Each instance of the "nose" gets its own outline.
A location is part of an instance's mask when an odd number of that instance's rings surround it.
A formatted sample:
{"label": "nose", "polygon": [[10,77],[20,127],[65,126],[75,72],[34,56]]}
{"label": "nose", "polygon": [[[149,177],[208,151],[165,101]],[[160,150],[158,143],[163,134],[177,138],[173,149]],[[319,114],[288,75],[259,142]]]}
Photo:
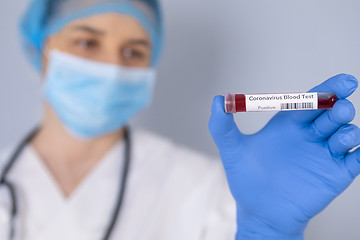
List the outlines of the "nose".
{"label": "nose", "polygon": [[123,65],[123,61],[122,60],[121,55],[118,50],[119,49],[113,48],[104,51],[104,52],[100,58],[99,57],[99,61],[103,62],[104,63],[112,64],[121,66]]}

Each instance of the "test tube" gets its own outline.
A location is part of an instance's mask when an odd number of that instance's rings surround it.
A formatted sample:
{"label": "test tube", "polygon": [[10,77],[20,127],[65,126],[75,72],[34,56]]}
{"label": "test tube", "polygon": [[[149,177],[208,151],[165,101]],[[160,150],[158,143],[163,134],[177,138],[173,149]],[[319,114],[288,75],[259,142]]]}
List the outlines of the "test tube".
{"label": "test tube", "polygon": [[330,92],[309,92],[307,93],[294,93],[260,94],[227,94],[225,97],[225,113],[248,112],[280,111],[303,110],[331,109],[338,99],[334,93]]}

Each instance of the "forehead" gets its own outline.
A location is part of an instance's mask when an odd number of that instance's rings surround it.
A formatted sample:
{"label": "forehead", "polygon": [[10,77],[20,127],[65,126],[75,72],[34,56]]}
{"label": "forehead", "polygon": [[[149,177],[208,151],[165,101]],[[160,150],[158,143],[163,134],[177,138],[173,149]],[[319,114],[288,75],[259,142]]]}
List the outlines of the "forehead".
{"label": "forehead", "polygon": [[71,16],[77,16],[85,14],[87,15],[89,14],[113,12],[140,15],[145,18],[152,26],[156,28],[157,23],[157,8],[155,3],[151,1],[145,0],[64,0],[60,1],[56,1],[52,4],[50,4],[49,9],[52,13],[47,17],[49,17],[48,21],[50,25],[58,20]]}
{"label": "forehead", "polygon": [[71,32],[77,29],[82,26],[90,27],[97,30],[102,32],[108,35],[131,35],[132,37],[149,39],[148,33],[139,21],[135,18],[129,15],[117,13],[104,13],[102,14],[94,15],[75,20],[71,22],[64,27],[64,31]]}

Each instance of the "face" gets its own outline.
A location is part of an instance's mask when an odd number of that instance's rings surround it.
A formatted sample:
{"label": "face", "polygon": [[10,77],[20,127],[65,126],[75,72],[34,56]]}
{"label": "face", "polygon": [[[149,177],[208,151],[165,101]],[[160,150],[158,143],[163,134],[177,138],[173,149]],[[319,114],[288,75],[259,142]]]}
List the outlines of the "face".
{"label": "face", "polygon": [[47,63],[47,57],[50,50],[55,49],[94,61],[119,65],[120,66],[142,68],[149,67],[151,59],[151,52],[152,48],[150,39],[146,31],[137,20],[129,16],[113,13],[105,13],[107,14],[96,15],[74,21],[66,26],[58,33],[48,38],[44,50],[44,69],[46,69]]}

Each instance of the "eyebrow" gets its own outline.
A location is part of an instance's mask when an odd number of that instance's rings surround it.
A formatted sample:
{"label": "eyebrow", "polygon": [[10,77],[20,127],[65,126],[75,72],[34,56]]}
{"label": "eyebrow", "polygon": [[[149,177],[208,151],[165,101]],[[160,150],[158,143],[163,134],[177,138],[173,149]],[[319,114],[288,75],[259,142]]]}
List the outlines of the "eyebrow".
{"label": "eyebrow", "polygon": [[146,40],[140,39],[131,39],[133,40],[129,40],[127,43],[127,44],[132,45],[143,45],[145,47],[150,48],[151,46],[150,42]]}
{"label": "eyebrow", "polygon": [[81,26],[74,26],[72,29],[76,31],[84,31],[91,34],[100,36],[105,35],[105,32],[102,31],[89,26],[83,25],[79,25]]}

